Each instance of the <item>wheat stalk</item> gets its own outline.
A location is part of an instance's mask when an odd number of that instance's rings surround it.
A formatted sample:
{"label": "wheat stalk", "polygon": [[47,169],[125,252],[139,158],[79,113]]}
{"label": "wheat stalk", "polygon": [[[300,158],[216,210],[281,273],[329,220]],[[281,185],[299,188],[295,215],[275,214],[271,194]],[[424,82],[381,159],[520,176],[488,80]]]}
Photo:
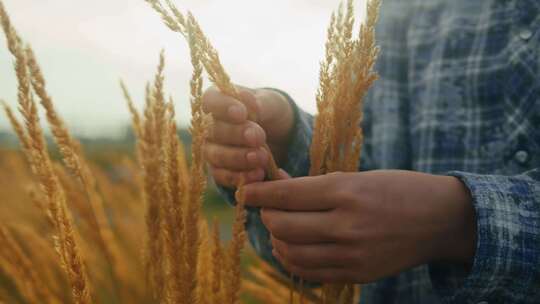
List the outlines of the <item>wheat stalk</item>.
{"label": "wheat stalk", "polygon": [[[138,155],[144,172],[144,196],[147,203],[147,211],[146,215],[148,236],[147,245],[148,252],[146,257],[147,271],[154,290],[158,288],[154,296],[168,303],[193,303],[197,298],[198,291],[197,278],[203,273],[197,270],[202,258],[198,254],[200,250],[200,237],[207,237],[199,226],[200,200],[205,188],[205,176],[201,166],[202,162],[201,154],[207,127],[207,122],[200,103],[202,80],[196,67],[192,83],[192,105],[194,116],[191,129],[194,140],[192,152],[193,163],[189,170],[186,162],[184,148],[177,136],[174,106],[172,98],[165,104],[163,89],[164,55],[162,51],[156,76],[152,87],[147,86],[144,115],[142,117],[135,108],[125,85],[121,83],[128,106],[132,114],[133,124],[138,141],[137,146]],[[164,284],[160,290],[157,284]]]}
{"label": "wheat stalk", "polygon": [[[311,162],[310,175],[318,175],[338,171],[354,171],[358,170],[363,137],[361,125],[362,120],[363,100],[368,90],[377,79],[377,75],[373,70],[379,50],[375,42],[375,28],[380,6],[380,0],[367,0],[367,19],[361,24],[358,37],[353,39],[353,27],[355,22],[353,0],[348,0],[345,9],[340,5],[338,11],[332,15],[327,35],[325,58],[321,64],[320,73],[320,84],[317,93],[317,104],[319,113],[314,122],[313,140],[310,149],[310,156]],[[324,303],[352,303],[355,294],[353,285],[333,284],[326,284],[323,289]]]}
{"label": "wheat stalk", "polygon": [[[200,60],[205,69],[208,73],[211,82],[225,94],[243,102],[243,98],[225,70],[222,64],[218,53],[204,33],[194,16],[190,12],[185,17],[170,0],[166,0],[167,10],[163,5],[160,0],[145,0],[161,17],[165,25],[170,29],[183,35],[188,41],[190,48],[196,45],[201,51]],[[270,159],[266,171],[269,179],[274,180],[278,178],[278,172],[279,168],[268,145],[264,143],[264,149],[268,152]],[[258,118],[255,110],[248,107],[248,115],[250,120],[257,122]],[[194,38],[189,38],[188,27],[192,28]]]}
{"label": "wheat stalk", "polygon": [[163,226],[163,210],[164,206],[166,186],[166,177],[161,169],[166,165],[163,144],[165,136],[164,132],[166,129],[166,108],[163,93],[163,73],[165,62],[163,51],[160,55],[159,63],[154,82],[153,87],[147,86],[146,105],[144,111],[144,122],[142,122],[140,137],[138,141],[138,149],[140,152],[141,165],[144,172],[143,178],[144,188],[143,186],[144,199],[146,203],[146,213],[145,217],[147,229],[147,255],[145,258],[146,269],[154,295],[158,300],[163,298],[165,289],[164,258],[164,242],[161,230]]}
{"label": "wheat stalk", "polygon": [[6,115],[13,129],[20,140],[23,152],[29,157],[31,154],[31,144],[30,140],[26,134],[22,125],[18,120],[10,107],[2,100],[0,102],[3,107]]}
{"label": "wheat stalk", "polygon": [[80,183],[86,195],[86,199],[90,206],[92,211],[86,219],[91,226],[95,241],[99,244],[111,269],[113,278],[114,277],[116,281],[121,274],[122,260],[120,257],[118,246],[108,220],[103,200],[97,189],[96,181],[86,160],[79,142],[73,138],[62,120],[56,110],[52,99],[46,89],[46,82],[39,65],[31,48],[27,46],[25,51],[29,73],[33,90],[39,98],[40,103],[45,110],[47,120],[56,143],[59,149],[67,168],[70,170]]}
{"label": "wheat stalk", "polygon": [[54,220],[42,198],[38,196],[40,195],[33,189],[28,190],[28,194],[32,202],[46,217],[47,223],[50,227],[54,227]]}
{"label": "wheat stalk", "polygon": [[[30,46],[25,46],[23,55],[22,42],[7,20],[6,31],[14,38],[8,38],[8,44],[10,44],[10,50],[17,52],[21,52],[19,59],[21,62],[25,61],[27,68],[27,75],[23,78],[21,74],[21,69],[17,68],[19,77],[26,83],[21,91],[21,95],[29,94],[31,96],[29,81],[41,104],[46,111],[46,117],[51,127],[51,130],[65,162],[67,166],[78,178],[83,186],[88,196],[88,200],[91,205],[93,210],[92,217],[87,219],[89,223],[93,225],[97,234],[96,239],[102,248],[112,268],[122,261],[113,257],[118,255],[111,229],[107,220],[102,200],[96,190],[95,180],[92,175],[89,168],[84,159],[79,143],[73,139],[55,109],[51,98],[46,91],[46,84],[40,67]],[[21,140],[24,150],[28,150],[28,138],[22,135],[22,133],[14,119],[12,113],[7,113],[10,120]]]}
{"label": "wheat stalk", "polygon": [[238,186],[239,190],[236,196],[235,216],[232,233],[233,237],[229,246],[228,255],[226,261],[226,284],[223,288],[225,292],[225,303],[232,304],[238,304],[241,287],[241,271],[240,267],[241,257],[241,253],[246,240],[245,224],[246,218],[244,189],[242,187],[245,181],[241,180]]}
{"label": "wheat stalk", "polygon": [[15,279],[20,290],[22,291],[26,298],[36,303],[38,302],[49,303],[58,303],[60,302],[42,282],[31,261],[8,230],[7,228],[0,224],[0,266],[4,266],[5,269],[10,268],[13,273],[12,277]]}
{"label": "wheat stalk", "polygon": [[220,234],[219,223],[215,219],[213,224],[212,245],[212,270],[213,270],[211,286],[212,303],[224,303],[225,301],[223,294],[223,273],[222,269],[224,256],[223,248],[220,241]]}
{"label": "wheat stalk", "polygon": [[330,24],[327,31],[327,38],[325,54],[325,59],[321,62],[321,66],[319,74],[319,79],[320,86],[318,89],[316,97],[318,114],[314,122],[314,129],[312,137],[312,143],[310,147],[310,157],[311,163],[309,175],[313,176],[320,175],[324,171],[323,164],[325,160],[330,137],[329,132],[331,121],[332,109],[330,103],[333,85],[333,80],[331,70],[334,60],[333,52],[334,44],[336,16],[333,12]]}
{"label": "wheat stalk", "polygon": [[66,200],[64,192],[53,169],[51,160],[48,155],[43,133],[39,125],[39,119],[36,105],[34,101],[30,87],[31,83],[28,68],[28,60],[22,46],[22,42],[12,25],[2,2],[0,0],[0,16],[2,27],[6,36],[9,50],[15,58],[15,69],[19,86],[18,99],[21,113],[25,120],[25,125],[27,136],[22,138],[23,145],[29,144],[31,148],[27,156],[33,170],[39,180],[42,191],[46,194],[49,210],[55,222],[56,238],[56,247],[71,284],[72,294],[76,303],[91,303],[87,274],[75,239],[71,220],[68,216],[66,210]]}
{"label": "wheat stalk", "polygon": [[[202,91],[203,81],[202,76],[201,55],[200,50],[196,47],[191,47],[191,61],[193,68],[193,73],[190,83],[191,95],[190,100],[192,116],[190,130],[192,137],[192,148],[191,153],[192,159],[190,173],[190,182],[185,221],[186,225],[189,229],[186,234],[186,242],[187,262],[188,268],[185,283],[188,293],[187,299],[188,303],[195,303],[195,292],[197,284],[196,276],[197,272],[198,249],[200,245],[199,232],[200,210],[202,202],[202,195],[206,187],[206,178],[204,170],[204,161],[203,154],[204,144],[208,133],[208,122],[207,117],[202,108]],[[195,38],[192,31],[192,27],[187,28],[190,43],[192,46]]]}
{"label": "wheat stalk", "polygon": [[185,160],[181,159],[181,145],[177,135],[176,123],[174,121],[174,108],[172,102],[169,102],[168,107],[169,111],[167,139],[166,145],[169,195],[167,199],[167,204],[165,207],[167,211],[165,215],[167,235],[166,243],[167,255],[170,267],[169,271],[170,295],[171,303],[179,303],[186,297],[186,293],[182,286],[182,276],[186,270],[185,243],[186,232],[184,225],[184,202],[187,191],[187,186],[184,181],[188,178],[186,171],[181,170],[182,164]]}
{"label": "wheat stalk", "polygon": [[213,296],[209,291],[213,278],[212,244],[211,235],[209,231],[208,225],[205,220],[201,220],[200,224],[200,252],[198,258],[197,276],[198,280],[196,294],[197,292],[197,304],[212,304],[217,302],[212,302]]}
{"label": "wheat stalk", "polygon": [[[19,243],[21,249],[28,258],[29,263],[39,280],[38,285],[41,285],[49,291],[53,299],[52,303],[63,303],[67,301],[64,299],[65,289],[69,293],[69,288],[66,288],[66,284],[62,270],[59,263],[58,256],[51,244],[49,239],[43,237],[43,232],[39,229],[34,229],[27,223],[14,223],[9,225],[10,230]],[[51,267],[37,267],[37,265],[47,265]],[[40,216],[39,211],[35,215]],[[32,271],[24,271],[28,274]]]}
{"label": "wheat stalk", "polygon": [[142,126],[141,118],[139,113],[135,106],[132,98],[130,93],[125,84],[122,80],[119,81],[122,91],[125,99],[128,106],[129,111],[132,116],[132,124],[135,134],[136,138],[141,138],[143,133]]}

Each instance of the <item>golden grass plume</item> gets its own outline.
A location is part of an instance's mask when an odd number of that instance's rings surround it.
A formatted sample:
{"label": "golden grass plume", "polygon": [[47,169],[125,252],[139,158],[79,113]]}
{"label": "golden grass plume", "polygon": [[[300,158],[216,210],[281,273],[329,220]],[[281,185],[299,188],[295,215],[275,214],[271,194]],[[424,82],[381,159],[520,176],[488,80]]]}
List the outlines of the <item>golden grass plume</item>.
{"label": "golden grass plume", "polygon": [[[363,100],[369,89],[378,77],[374,70],[374,66],[379,52],[375,39],[375,28],[379,12],[381,0],[367,0],[367,18],[360,26],[358,37],[353,37],[353,29],[355,22],[353,0],[348,0],[344,8],[340,5],[338,11],[332,15],[327,34],[325,57],[321,64],[320,73],[320,84],[317,94],[317,105],[319,113],[314,122],[313,140],[310,149],[310,156],[311,162],[310,175],[317,175],[340,171],[358,171],[363,138],[362,127]],[[324,303],[354,303],[354,285],[330,284],[323,287]]]}
{"label": "golden grass plume", "polygon": [[[222,64],[218,53],[204,33],[201,27],[194,16],[189,12],[185,15],[169,0],[165,0],[166,5],[163,5],[163,1],[159,0],[145,0],[161,17],[165,25],[170,29],[183,35],[187,41],[190,49],[198,49],[200,61],[207,72],[211,81],[221,92],[242,102],[244,98],[232,81]],[[268,153],[270,158],[267,168],[267,175],[269,179],[274,180],[278,178],[278,165],[273,157],[269,146],[265,143],[264,148]],[[253,109],[249,108],[249,104],[245,103],[248,108],[248,115],[250,120],[254,121],[258,121],[257,112]]]}
{"label": "golden grass plume", "polygon": [[[0,21],[5,34],[9,49],[15,60],[15,67],[17,79],[19,85],[18,98],[20,112],[24,118],[24,125],[26,133],[21,139],[24,146],[29,145],[29,151],[27,151],[27,157],[33,171],[38,178],[40,187],[45,195],[48,202],[48,208],[55,225],[55,244],[63,266],[70,281],[73,299],[77,303],[91,303],[90,288],[87,274],[75,236],[72,221],[66,210],[66,199],[64,191],[53,169],[52,162],[48,155],[46,143],[39,122],[38,114],[31,87],[32,58],[28,58],[29,47],[24,48],[21,39],[12,25],[2,2],[0,0]],[[18,129],[23,125],[16,122],[13,128]],[[6,113],[12,112],[6,107]],[[15,118],[11,116],[11,120],[15,122]]]}

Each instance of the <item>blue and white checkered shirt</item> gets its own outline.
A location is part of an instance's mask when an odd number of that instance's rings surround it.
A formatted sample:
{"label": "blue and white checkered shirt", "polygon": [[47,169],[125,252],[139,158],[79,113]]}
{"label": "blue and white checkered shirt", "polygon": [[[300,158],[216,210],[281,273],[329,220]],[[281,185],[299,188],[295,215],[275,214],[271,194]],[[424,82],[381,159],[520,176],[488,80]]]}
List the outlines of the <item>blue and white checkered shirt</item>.
{"label": "blue and white checkered shirt", "polygon": [[[404,169],[460,177],[472,194],[477,217],[478,243],[473,265],[469,272],[461,265],[443,264],[425,265],[363,287],[362,303],[403,303],[407,304],[468,303],[540,303],[540,4],[540,0],[384,0],[378,31],[378,40],[382,51],[377,68],[380,78],[366,100],[364,125],[365,143],[362,155],[362,170],[381,169]],[[296,123],[286,170],[293,176],[306,176],[309,166],[308,151],[312,129],[312,117],[296,108]],[[247,225],[250,241],[261,256],[279,268],[278,262],[272,257],[267,231],[262,224],[257,209],[250,209]]]}

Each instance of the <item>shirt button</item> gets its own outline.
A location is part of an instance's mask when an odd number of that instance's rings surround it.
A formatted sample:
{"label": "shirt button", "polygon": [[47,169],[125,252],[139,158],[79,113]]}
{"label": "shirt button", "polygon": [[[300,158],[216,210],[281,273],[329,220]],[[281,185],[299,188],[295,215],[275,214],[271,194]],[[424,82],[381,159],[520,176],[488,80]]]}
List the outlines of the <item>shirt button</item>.
{"label": "shirt button", "polygon": [[514,157],[517,162],[521,164],[525,164],[529,159],[529,154],[528,152],[523,150],[520,150],[515,153]]}
{"label": "shirt button", "polygon": [[533,36],[533,32],[528,28],[522,28],[519,32],[519,34],[520,38],[526,41],[527,41]]}

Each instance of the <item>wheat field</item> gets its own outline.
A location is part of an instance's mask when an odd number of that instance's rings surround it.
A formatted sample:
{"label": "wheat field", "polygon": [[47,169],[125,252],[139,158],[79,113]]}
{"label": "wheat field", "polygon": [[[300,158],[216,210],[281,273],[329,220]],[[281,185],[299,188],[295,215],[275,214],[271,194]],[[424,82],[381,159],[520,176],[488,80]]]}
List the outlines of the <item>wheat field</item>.
{"label": "wheat field", "polygon": [[[184,14],[169,1],[146,0],[171,30],[180,34],[190,48],[189,58],[193,68],[188,96],[191,107],[190,143],[180,139],[175,114],[175,102],[164,87],[166,58],[164,51],[160,54],[156,72],[146,86],[144,108],[137,109],[126,84],[121,81],[119,89],[124,93],[126,108],[132,115],[132,131],[136,140],[132,151],[91,153],[74,137],[58,113],[33,49],[17,32],[0,0],[0,20],[12,58],[18,86],[17,110],[3,103],[4,112],[19,140],[19,150],[0,148],[0,303],[273,303],[354,303],[358,301],[358,289],[353,285],[323,285],[321,289],[305,290],[301,279],[285,277],[257,258],[246,245],[244,202],[240,201],[225,214],[213,219],[206,215],[209,189],[203,149],[213,119],[202,110],[203,72],[207,73],[211,82],[227,95],[239,98],[238,91],[220,61],[219,55],[192,14]],[[362,99],[377,77],[373,69],[378,52],[374,32],[380,1],[367,1],[368,17],[361,26],[357,37],[353,37],[354,17],[352,0],[332,14],[326,49],[326,56],[321,65],[320,88],[317,94],[318,116],[315,123],[313,144],[311,148],[311,176],[336,171],[354,171],[358,166],[362,141],[362,129],[349,127],[360,124]],[[277,164],[272,160],[267,169],[268,180],[276,177]],[[50,137],[43,132],[45,123],[51,131]],[[225,243],[222,229],[230,236]],[[299,286],[290,282],[300,281]]]}

